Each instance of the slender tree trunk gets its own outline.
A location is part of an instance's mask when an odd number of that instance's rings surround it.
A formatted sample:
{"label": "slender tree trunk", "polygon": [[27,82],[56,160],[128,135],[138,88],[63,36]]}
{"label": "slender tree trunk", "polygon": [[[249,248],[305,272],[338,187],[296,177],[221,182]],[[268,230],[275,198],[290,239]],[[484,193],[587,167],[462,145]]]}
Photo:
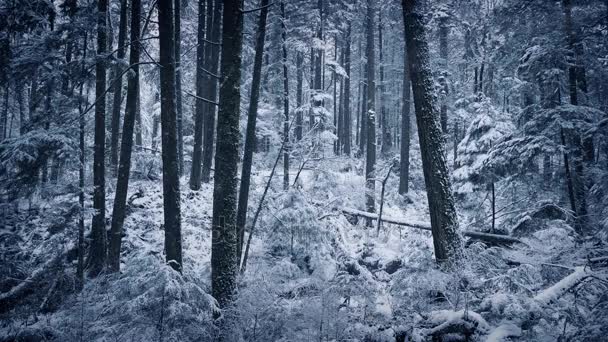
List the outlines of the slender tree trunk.
{"label": "slender tree trunk", "polygon": [[421,8],[421,0],[402,0],[403,7],[408,63],[412,85],[422,160],[430,214],[433,239],[436,261],[456,264],[462,255],[462,241],[458,229],[458,224],[449,175],[442,144],[442,135],[433,96],[433,82],[431,72],[429,68],[429,51],[425,36],[425,30]]}
{"label": "slender tree trunk", "polygon": [[295,130],[296,140],[299,141],[302,139],[303,133],[303,112],[301,108],[303,100],[303,56],[301,52],[296,52],[296,69],[297,67],[296,76],[297,81],[296,92],[297,109],[296,114],[296,125]]}
{"label": "slender tree trunk", "polygon": [[[207,184],[211,178],[211,167],[213,159],[213,146],[215,123],[215,115],[216,109],[215,105],[207,103],[205,107],[206,108],[204,125],[203,148],[202,181]],[[210,36],[208,39],[213,42],[218,42],[220,38],[222,19],[221,14],[222,0],[214,0],[213,13],[211,21]],[[220,47],[216,44],[208,44],[206,49],[210,51],[207,55],[207,67],[210,72],[217,75],[218,73]],[[215,77],[211,76],[209,78],[207,98],[213,101],[217,99],[217,89],[218,81]]]}
{"label": "slender tree trunk", "polygon": [[176,91],[176,111],[177,113],[178,153],[179,173],[180,177],[183,173],[184,164],[183,141],[183,114],[182,97],[181,62],[181,0],[174,0],[175,7],[174,11],[175,29],[174,33],[175,39],[175,53]]}
{"label": "slender tree trunk", "polygon": [[237,207],[237,184],[239,153],[239,124],[240,102],[241,54],[243,30],[242,0],[223,0],[223,23],[221,64],[222,76],[220,91],[219,110],[217,130],[217,152],[215,156],[215,173],[212,222],[213,236],[211,257],[212,275],[212,294],[219,304],[220,308],[225,308],[232,302],[235,293],[238,270],[237,251],[236,217]]}
{"label": "slender tree trunk", "polygon": [[282,43],[283,85],[284,122],[283,137],[286,143],[284,148],[283,163],[283,190],[289,190],[289,158],[290,154],[289,133],[289,89],[287,49],[287,29],[285,23],[287,19],[285,12],[285,7],[284,0],[282,0],[280,4],[281,11]]}
{"label": "slender tree trunk", "polygon": [[[313,113],[312,118],[313,122],[310,127],[314,127],[314,122],[318,116],[320,128],[322,130],[324,119],[324,115],[321,109],[323,105],[323,101],[319,99],[319,98],[324,91],[323,86],[323,75],[322,73],[323,69],[322,65],[323,61],[322,57],[325,50],[314,48],[314,61],[313,65],[314,71],[313,86],[314,90],[312,94],[314,98],[312,102],[313,106],[312,113]],[[317,39],[322,40],[323,38],[323,0],[317,0],[317,6],[320,16],[320,23],[316,33]]]}
{"label": "slender tree trunk", "polygon": [[256,36],[254,61],[251,90],[249,105],[247,126],[246,131],[240,186],[239,191],[236,225],[238,233],[237,252],[237,259],[240,263],[242,252],[248,205],[250,183],[253,153],[255,148],[256,128],[258,106],[260,90],[262,64],[264,53],[264,47],[269,0],[260,0],[260,6],[261,8]]}
{"label": "slender tree trunk", "polygon": [[[120,119],[122,98],[122,90],[123,86],[122,77],[123,68],[121,67],[121,63],[116,63],[116,65],[113,69],[111,80],[116,80],[113,91],[112,118],[111,119],[111,139],[110,162],[110,167],[114,176],[117,176],[118,152],[118,148]],[[120,61],[125,58],[125,43],[127,32],[127,0],[121,0],[119,29],[117,53],[117,57]]]}
{"label": "slender tree trunk", "polygon": [[[368,212],[375,212],[375,166],[376,160],[375,107],[375,90],[376,86],[375,79],[375,61],[374,32],[375,0],[367,0],[367,30],[366,34],[367,46],[367,67],[366,69],[367,73],[366,77],[367,81],[367,113],[366,111],[367,134],[366,167],[365,173],[366,177],[366,208]],[[366,225],[371,226],[372,222],[369,219]]]}
{"label": "slender tree trunk", "polygon": [[192,159],[190,182],[190,188],[193,190],[199,190],[201,186],[203,131],[204,113],[205,103],[199,99],[205,97],[205,82],[206,78],[205,73],[205,33],[206,23],[205,0],[199,0],[198,7],[198,27],[197,36],[198,38],[196,68],[196,92],[197,98],[195,102],[194,135],[194,143]]}
{"label": "slender tree trunk", "polygon": [[[594,150],[592,137],[581,137],[579,133],[570,130],[572,134],[573,149],[574,153],[572,162],[574,170],[574,177],[572,177],[574,194],[578,206],[575,211],[576,217],[576,221],[575,228],[579,234],[582,234],[584,229],[587,225],[586,190],[584,166],[584,162],[592,160]],[[578,87],[577,83],[578,79],[578,59],[576,55],[576,38],[573,27],[571,11],[571,0],[563,0],[563,5],[565,17],[565,28],[568,38],[568,43],[570,51],[569,54],[571,66],[569,68],[569,82],[570,104],[574,106],[578,106]],[[586,149],[591,151],[585,153]]]}
{"label": "slender tree trunk", "polygon": [[137,92],[137,102],[136,117],[135,138],[135,142],[136,146],[140,148],[143,147],[142,125],[141,114],[141,100],[140,89],[138,89]]}
{"label": "slender tree trunk", "polygon": [[[340,142],[340,136],[338,128],[339,126],[338,121],[338,110],[337,79],[337,75],[334,68],[332,72],[333,94],[333,131],[337,138],[333,143],[334,154],[337,155],[339,154],[338,150]],[[334,56],[335,60],[338,60],[338,48],[337,35],[334,42]]]}
{"label": "slender tree trunk", "polygon": [[140,0],[131,0],[131,24],[130,63],[133,73],[128,79],[128,86],[126,104],[126,108],[123,125],[123,129],[116,189],[112,220],[108,254],[110,271],[118,272],[120,268],[120,261],[121,239],[126,212],[128,187],[131,164],[131,158],[133,143],[133,137],[137,107],[137,103],[139,87],[139,60],[140,48],[139,44],[140,18],[141,4]]}
{"label": "slender tree trunk", "polygon": [[[94,184],[93,205],[95,212],[93,216],[91,232],[91,240],[88,264],[89,272],[91,276],[95,276],[101,272],[106,265],[107,255],[107,247],[105,221],[105,121],[106,101],[104,94],[106,87],[106,61],[102,58],[98,58],[96,65],[96,94],[97,102],[95,106],[95,125],[93,179]],[[107,0],[98,0],[97,29],[97,55],[102,56],[106,53],[107,33],[107,28],[106,23],[108,4]]]}
{"label": "slender tree trunk", "polygon": [[173,0],[159,0],[158,5],[160,57],[161,117],[161,133],[163,172],[163,198],[166,262],[177,271],[182,272],[182,246],[179,177],[179,166],[177,140],[177,128],[175,64],[174,25]]}
{"label": "slender tree trunk", "polygon": [[410,140],[411,120],[410,116],[411,100],[411,86],[408,63],[407,52],[407,48],[405,48],[404,53],[403,90],[401,126],[400,166],[399,193],[403,195],[409,192],[409,169],[410,163],[409,159],[410,151]]}
{"label": "slender tree trunk", "polygon": [[[83,93],[84,83],[81,82],[79,92],[80,101],[79,106],[79,203],[80,207],[78,233],[78,242],[77,277],[79,282],[78,287],[82,288],[84,284],[84,261],[85,251],[84,236],[85,224],[84,220],[85,204],[85,168],[86,162],[85,131],[86,125],[85,118],[83,114]],[[86,31],[83,38],[82,66],[81,71],[84,75],[86,71],[87,44],[88,40]]]}
{"label": "slender tree trunk", "polygon": [[385,104],[384,67],[384,62],[383,51],[384,47],[383,40],[383,27],[381,21],[382,17],[380,14],[379,19],[378,27],[379,33],[378,41],[379,39],[379,67],[380,85],[379,83],[380,99],[381,131],[382,136],[381,141],[382,145],[381,147],[381,151],[383,155],[387,155],[391,148],[392,142],[389,129],[387,116],[388,116]]}
{"label": "slender tree trunk", "polygon": [[350,91],[351,69],[351,23],[349,22],[348,24],[346,40],[344,50],[344,66],[347,77],[343,80],[344,92],[344,128],[343,126],[344,134],[344,153],[349,157],[351,153],[351,136],[352,130],[351,126],[352,124],[350,104]]}

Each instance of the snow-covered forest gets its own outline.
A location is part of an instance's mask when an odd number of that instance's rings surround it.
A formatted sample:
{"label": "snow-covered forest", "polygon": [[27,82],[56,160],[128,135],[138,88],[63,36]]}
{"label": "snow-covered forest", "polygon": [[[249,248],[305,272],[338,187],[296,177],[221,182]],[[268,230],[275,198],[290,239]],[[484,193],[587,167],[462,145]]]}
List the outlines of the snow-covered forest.
{"label": "snow-covered forest", "polygon": [[0,341],[278,341],[378,341],[605,341],[608,334],[608,0],[0,0]]}

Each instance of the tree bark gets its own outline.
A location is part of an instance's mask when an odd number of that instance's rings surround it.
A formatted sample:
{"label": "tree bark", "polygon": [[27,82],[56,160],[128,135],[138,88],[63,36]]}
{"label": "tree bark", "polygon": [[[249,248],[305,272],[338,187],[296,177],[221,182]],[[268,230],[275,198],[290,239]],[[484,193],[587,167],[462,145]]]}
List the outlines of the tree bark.
{"label": "tree bark", "polygon": [[429,207],[435,254],[436,261],[455,265],[462,256],[462,239],[458,232],[458,224],[449,175],[442,144],[442,134],[435,108],[434,97],[432,96],[433,82],[429,64],[429,51],[425,36],[425,30],[421,8],[421,0],[402,0],[403,7],[408,63],[412,85],[424,175]]}
{"label": "tree bark", "polygon": [[448,74],[448,34],[449,30],[447,24],[447,18],[443,17],[439,19],[439,43],[441,70],[440,82],[442,90],[440,114],[440,119],[442,131],[444,135],[447,135],[447,98],[449,89],[447,80]]}
{"label": "tree bark", "polygon": [[[376,154],[375,113],[375,90],[376,86],[375,79],[375,60],[374,37],[374,32],[375,0],[367,0],[367,30],[366,35],[367,45],[366,49],[367,59],[366,77],[367,81],[367,110],[366,114],[367,118],[366,123],[367,123],[366,166],[365,172],[366,180],[366,207],[368,212],[375,212],[375,172]],[[366,223],[371,227],[371,219]]]}
{"label": "tree bark", "polygon": [[181,62],[181,0],[174,0],[174,6],[175,4],[174,12],[175,28],[174,32],[175,40],[175,67],[176,77],[175,75],[176,83],[176,109],[177,117],[178,153],[179,173],[180,177],[183,173],[184,164],[183,141],[183,114],[182,97]]}
{"label": "tree bark", "polygon": [[205,35],[206,23],[205,0],[199,0],[198,7],[197,51],[196,68],[196,93],[195,106],[194,129],[194,141],[190,180],[190,188],[193,190],[199,190],[201,186],[203,132],[204,112],[205,103],[199,98],[204,98],[205,94],[205,83],[206,79],[205,68]]}
{"label": "tree bark", "polygon": [[260,6],[261,8],[256,36],[255,51],[253,71],[246,132],[240,185],[239,192],[236,225],[238,233],[237,252],[237,261],[241,260],[248,205],[250,183],[253,153],[255,148],[256,130],[257,115],[260,89],[262,64],[264,53],[264,47],[269,0],[260,0]]}
{"label": "tree bark", "polygon": [[161,130],[163,185],[163,199],[166,261],[175,271],[182,272],[182,246],[179,177],[179,166],[177,140],[176,85],[175,60],[175,44],[173,0],[158,0],[160,59],[161,121]]}
{"label": "tree bark", "polygon": [[[116,81],[114,86],[113,93],[112,115],[111,122],[111,140],[110,163],[110,167],[114,176],[117,176],[118,152],[118,144],[120,132],[119,132],[122,97],[122,90],[123,86],[122,75],[123,69],[120,62],[114,66],[111,79]],[[117,58],[119,61],[125,59],[125,43],[127,32],[127,0],[121,0],[120,9],[120,16],[117,53]]]}
{"label": "tree bark", "polygon": [[223,0],[223,23],[221,63],[222,77],[220,89],[219,112],[217,130],[217,144],[215,158],[215,173],[212,222],[213,232],[211,259],[212,294],[219,304],[220,308],[226,308],[233,300],[236,288],[236,280],[238,271],[236,222],[238,165],[239,157],[239,123],[240,101],[241,55],[243,29],[242,0]]}
{"label": "tree bark", "polygon": [[133,136],[136,116],[139,87],[139,64],[140,45],[139,44],[141,0],[131,0],[131,28],[130,37],[131,41],[130,48],[130,66],[133,72],[128,79],[128,84],[125,115],[123,125],[122,139],[120,153],[120,161],[118,172],[116,189],[111,226],[111,231],[109,245],[108,262],[110,271],[118,272],[120,268],[120,261],[121,239],[126,211],[128,186],[131,166],[131,157],[133,145]]}
{"label": "tree bark", "polygon": [[[107,247],[105,221],[105,120],[106,100],[104,95],[106,88],[106,61],[102,58],[98,58],[96,65],[96,97],[98,99],[95,105],[95,123],[94,146],[93,185],[94,185],[93,204],[94,213],[92,222],[91,233],[91,240],[88,263],[89,273],[92,276],[96,276],[102,271],[106,264],[107,256]],[[107,28],[106,24],[108,5],[107,0],[98,0],[97,29],[97,55],[102,56],[106,53],[107,35]]]}

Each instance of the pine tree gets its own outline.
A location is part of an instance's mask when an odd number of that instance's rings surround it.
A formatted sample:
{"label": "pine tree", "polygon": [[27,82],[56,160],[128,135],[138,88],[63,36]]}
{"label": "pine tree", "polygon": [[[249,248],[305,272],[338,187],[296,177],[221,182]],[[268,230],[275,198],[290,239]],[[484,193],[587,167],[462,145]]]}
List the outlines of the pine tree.
{"label": "pine tree", "polygon": [[194,141],[190,180],[190,188],[193,190],[199,190],[201,186],[203,133],[204,111],[205,102],[201,99],[205,96],[205,31],[206,22],[205,0],[198,0],[198,26],[197,33],[196,82],[195,80],[196,93],[194,121]]}
{"label": "pine tree", "polygon": [[165,250],[167,263],[176,270],[182,272],[182,251],[179,172],[179,164],[177,140],[177,127],[175,67],[175,45],[173,0],[158,0],[160,55],[161,119],[161,129],[163,183],[163,196],[165,243]]}
{"label": "pine tree", "polygon": [[243,30],[242,1],[238,0],[223,0],[223,22],[221,64],[222,81],[221,80],[215,161],[215,171],[212,224],[213,236],[211,258],[212,276],[212,294],[222,308],[226,308],[233,300],[236,288],[236,280],[238,271],[237,254],[236,214],[237,206],[237,183],[239,152],[240,79],[241,75],[241,55]]}
{"label": "pine tree", "polygon": [[408,63],[412,86],[425,182],[429,206],[434,247],[436,260],[440,262],[457,263],[462,253],[462,241],[458,231],[458,223],[446,160],[442,144],[443,139],[433,95],[433,84],[431,72],[429,66],[429,51],[425,36],[425,29],[421,10],[422,0],[402,0],[403,8]]}
{"label": "pine tree", "polygon": [[[105,119],[106,103],[105,99],[106,83],[106,63],[103,58],[98,58],[96,65],[96,88],[95,122],[94,153],[93,178],[94,185],[93,206],[96,212],[93,217],[91,232],[91,241],[89,255],[88,266],[90,275],[94,276],[100,273],[106,265],[107,253],[107,247],[105,221]],[[107,27],[106,25],[108,5],[107,0],[98,0],[97,7],[97,55],[102,56],[106,53],[107,35]]]}
{"label": "pine tree", "polygon": [[112,271],[118,271],[120,267],[121,238],[126,210],[126,205],[128,188],[131,165],[131,157],[133,145],[133,137],[137,107],[137,102],[139,90],[139,65],[140,45],[139,43],[141,0],[131,0],[131,27],[130,38],[131,42],[130,46],[129,59],[130,67],[133,72],[128,79],[128,84],[125,115],[123,125],[122,139],[120,153],[120,161],[118,171],[116,190],[111,227],[111,231],[109,245],[109,266]]}
{"label": "pine tree", "polygon": [[266,33],[266,25],[269,0],[261,0],[260,5],[261,9],[259,18],[255,44],[255,53],[251,89],[246,130],[244,151],[239,192],[236,225],[238,233],[237,252],[237,260],[240,261],[242,252],[249,196],[251,173],[253,154],[255,147],[257,117],[261,78],[262,64],[264,53],[264,45]]}
{"label": "pine tree", "polygon": [[[367,61],[366,67],[367,93],[366,129],[367,134],[366,159],[366,166],[365,170],[366,182],[366,210],[369,212],[375,212],[375,167],[376,159],[375,106],[375,90],[376,86],[375,79],[375,60],[374,33],[375,0],[367,0],[366,39],[367,45],[366,49]],[[368,220],[368,226],[371,226],[371,220]]]}

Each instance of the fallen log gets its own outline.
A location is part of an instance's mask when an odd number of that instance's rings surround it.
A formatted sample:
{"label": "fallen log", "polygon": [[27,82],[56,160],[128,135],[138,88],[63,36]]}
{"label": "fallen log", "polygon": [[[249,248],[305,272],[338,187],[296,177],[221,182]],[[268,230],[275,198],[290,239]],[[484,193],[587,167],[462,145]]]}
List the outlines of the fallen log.
{"label": "fallen log", "polygon": [[[524,243],[520,240],[511,236],[468,231],[467,231],[462,232],[463,236],[473,239],[496,244],[503,244]],[[425,222],[419,222],[405,221],[398,219],[383,216],[379,219],[383,222],[423,230],[431,231],[431,225]],[[362,217],[369,219],[376,220],[378,219],[378,215],[376,214],[345,207],[343,208],[338,208],[344,213],[350,215]]]}
{"label": "fallen log", "polygon": [[591,273],[584,267],[576,267],[574,272],[573,272],[552,286],[542,291],[533,298],[538,302],[543,305],[547,305],[556,300],[573,288],[591,276]]}

